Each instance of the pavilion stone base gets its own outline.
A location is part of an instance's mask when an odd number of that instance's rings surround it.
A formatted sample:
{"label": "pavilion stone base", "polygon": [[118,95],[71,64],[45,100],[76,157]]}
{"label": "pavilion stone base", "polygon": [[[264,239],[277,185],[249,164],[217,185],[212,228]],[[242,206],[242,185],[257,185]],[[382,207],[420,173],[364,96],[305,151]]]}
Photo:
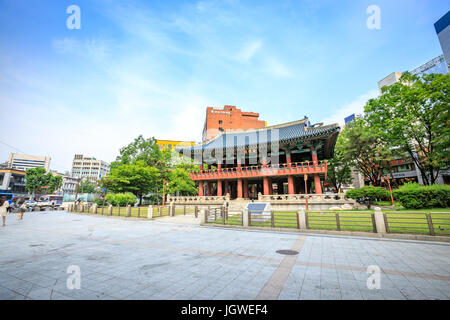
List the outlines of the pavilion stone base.
{"label": "pavilion stone base", "polygon": [[[303,194],[293,195],[263,195],[259,194],[258,199],[253,202],[270,202],[272,210],[295,210],[306,209],[306,197],[308,197],[308,210],[346,210],[357,209],[359,208],[359,204],[353,200],[345,198],[345,194],[311,194],[307,195]],[[205,208],[209,206],[219,206],[227,202],[229,203],[230,210],[234,211],[244,209],[251,200],[243,199],[230,200],[228,196],[213,196],[201,197],[197,196],[185,197],[176,197],[172,196],[168,198],[168,202],[171,202],[176,205],[200,206],[198,208]]]}

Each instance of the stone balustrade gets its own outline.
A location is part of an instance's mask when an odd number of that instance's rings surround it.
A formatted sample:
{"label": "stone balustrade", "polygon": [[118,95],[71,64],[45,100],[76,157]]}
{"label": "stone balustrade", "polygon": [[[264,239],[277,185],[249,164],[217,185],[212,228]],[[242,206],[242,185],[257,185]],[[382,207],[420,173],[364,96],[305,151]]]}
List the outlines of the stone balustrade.
{"label": "stone balustrade", "polygon": [[168,195],[167,198],[167,202],[169,203],[180,204],[222,204],[226,202],[230,201],[229,193],[225,196],[172,196]]}
{"label": "stone balustrade", "polygon": [[301,202],[306,202],[306,196],[309,203],[326,203],[333,204],[331,203],[341,204],[346,203],[350,204],[354,204],[356,200],[346,198],[344,193],[338,194],[293,194],[271,195],[262,195],[260,192],[258,195],[258,201],[268,201],[272,203]]}

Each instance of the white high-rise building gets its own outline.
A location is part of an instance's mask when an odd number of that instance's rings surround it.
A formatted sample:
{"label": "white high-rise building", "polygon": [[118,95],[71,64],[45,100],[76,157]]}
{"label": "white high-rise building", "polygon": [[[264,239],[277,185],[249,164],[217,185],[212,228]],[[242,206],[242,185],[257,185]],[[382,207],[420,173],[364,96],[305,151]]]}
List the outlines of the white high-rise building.
{"label": "white high-rise building", "polygon": [[104,161],[95,159],[94,157],[86,157],[80,154],[75,154],[72,166],[72,171],[71,173],[73,178],[87,179],[91,181],[95,181],[99,180],[106,175],[110,171],[109,164]]}
{"label": "white high-rise building", "polygon": [[25,171],[32,168],[41,167],[48,171],[49,171],[51,157],[22,154],[11,153],[8,163],[8,166],[13,169]]}

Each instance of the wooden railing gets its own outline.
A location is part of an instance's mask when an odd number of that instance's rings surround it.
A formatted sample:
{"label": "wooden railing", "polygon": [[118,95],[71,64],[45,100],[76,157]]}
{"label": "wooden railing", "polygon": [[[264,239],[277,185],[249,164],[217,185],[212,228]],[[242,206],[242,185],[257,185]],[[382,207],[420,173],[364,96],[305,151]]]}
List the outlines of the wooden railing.
{"label": "wooden railing", "polygon": [[206,180],[225,179],[248,178],[259,176],[281,176],[285,175],[302,174],[326,173],[327,169],[327,161],[322,161],[314,162],[305,162],[277,164],[270,164],[266,166],[261,165],[255,166],[250,166],[227,168],[223,168],[214,170],[210,170],[191,172],[190,176],[192,180]]}

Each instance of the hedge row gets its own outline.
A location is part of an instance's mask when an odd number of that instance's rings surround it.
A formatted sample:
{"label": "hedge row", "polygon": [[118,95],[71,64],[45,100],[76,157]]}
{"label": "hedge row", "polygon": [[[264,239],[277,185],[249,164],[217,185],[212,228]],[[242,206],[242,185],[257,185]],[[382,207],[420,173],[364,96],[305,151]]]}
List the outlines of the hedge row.
{"label": "hedge row", "polygon": [[107,194],[105,200],[112,205],[115,206],[120,205],[118,206],[134,205],[137,201],[137,199],[135,195],[131,193],[127,192],[128,193]]}
{"label": "hedge row", "polygon": [[450,207],[450,186],[446,185],[442,185],[422,186],[416,183],[409,183],[402,185],[398,190],[393,190],[393,194],[395,199],[400,201],[403,207],[408,209],[437,208],[445,208]]}

